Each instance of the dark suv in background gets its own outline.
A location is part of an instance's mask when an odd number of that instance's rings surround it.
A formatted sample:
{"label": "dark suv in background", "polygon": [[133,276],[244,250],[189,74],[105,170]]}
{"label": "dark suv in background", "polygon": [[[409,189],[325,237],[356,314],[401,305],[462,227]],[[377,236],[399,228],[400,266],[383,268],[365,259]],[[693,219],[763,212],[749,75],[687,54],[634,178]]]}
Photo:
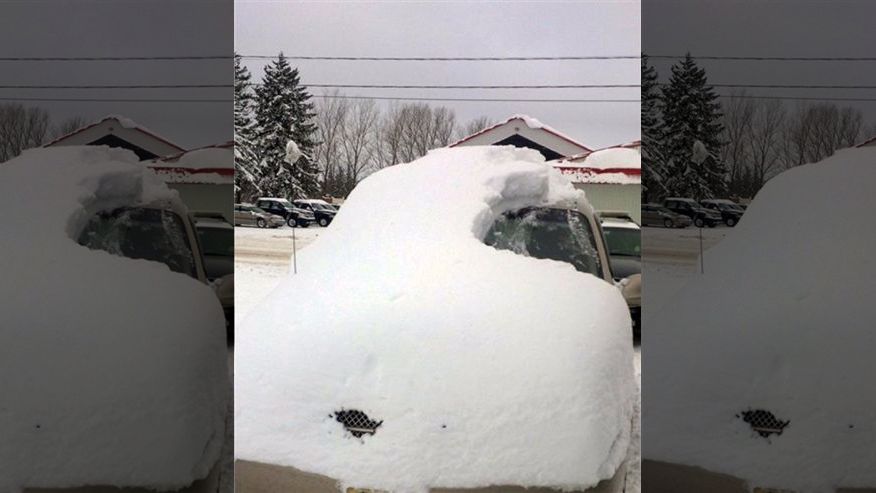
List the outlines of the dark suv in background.
{"label": "dark suv in background", "polygon": [[700,201],[701,205],[720,214],[724,223],[730,227],[734,227],[739,221],[745,211],[741,206],[727,199],[705,199]]}
{"label": "dark suv in background", "polygon": [[274,214],[283,217],[289,227],[294,227],[298,226],[307,227],[316,220],[313,213],[295,206],[288,199],[280,198],[259,198],[256,203],[257,207],[270,214]]}
{"label": "dark suv in background", "polygon": [[312,213],[317,223],[321,226],[326,227],[331,223],[338,211],[331,205],[321,200],[313,199],[300,199],[293,202],[294,206],[308,211]]}
{"label": "dark suv in background", "polygon": [[694,200],[689,198],[682,198],[673,197],[664,199],[663,206],[673,212],[679,214],[689,217],[693,222],[696,227],[702,228],[703,226],[714,227],[722,221],[721,215],[717,212],[706,208],[702,206]]}

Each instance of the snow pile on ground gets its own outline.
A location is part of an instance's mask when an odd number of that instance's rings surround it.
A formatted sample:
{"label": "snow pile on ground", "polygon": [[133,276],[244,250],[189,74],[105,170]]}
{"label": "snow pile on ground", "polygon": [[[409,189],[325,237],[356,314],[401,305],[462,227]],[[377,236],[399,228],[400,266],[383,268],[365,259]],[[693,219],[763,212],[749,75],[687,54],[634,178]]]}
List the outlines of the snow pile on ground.
{"label": "snow pile on ground", "polygon": [[[660,310],[645,310],[645,345],[649,363],[644,378],[645,399],[644,458],[694,465],[746,479],[751,487],[770,487],[809,492],[832,491],[837,487],[876,487],[876,394],[873,383],[876,307],[872,288],[876,273],[876,229],[870,226],[876,203],[876,149],[843,150],[823,162],[792,169],[770,180],[757,196],[734,231],[705,254],[705,275],[689,282]],[[744,411],[770,411],[779,423],[788,422],[781,434],[759,435],[745,420]]]}
{"label": "snow pile on ground", "polygon": [[175,199],[177,194],[169,190],[129,152],[101,147],[59,147],[33,150],[0,166],[0,208],[6,212],[0,243],[0,269],[6,282],[0,283],[0,396],[0,492],[17,491],[24,487],[72,487],[86,485],[136,485],[162,489],[176,489],[206,475],[217,459],[223,439],[223,419],[227,377],[224,323],[221,308],[210,288],[157,262],[134,260],[86,248],[74,240],[95,211]]}
{"label": "snow pile on ground", "polygon": [[[612,476],[627,452],[635,388],[629,314],[618,289],[603,280],[577,271],[566,263],[530,258],[488,247],[481,241],[493,221],[506,211],[532,205],[585,205],[587,201],[534,151],[509,147],[468,147],[433,151],[418,161],[387,168],[367,178],[355,189],[324,236],[299,254],[299,273],[286,279],[239,327],[236,376],[236,453],[238,458],[290,466],[339,479],[344,485],[402,491],[425,491],[428,486],[460,487],[505,484],[587,487]],[[334,417],[341,410],[357,410],[382,423],[373,436],[352,437]]]}

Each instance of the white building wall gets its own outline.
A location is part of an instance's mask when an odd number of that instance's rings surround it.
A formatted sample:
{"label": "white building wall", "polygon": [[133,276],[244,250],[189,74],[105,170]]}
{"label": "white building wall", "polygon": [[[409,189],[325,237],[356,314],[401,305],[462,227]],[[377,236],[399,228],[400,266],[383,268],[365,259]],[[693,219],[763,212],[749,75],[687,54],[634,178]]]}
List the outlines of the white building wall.
{"label": "white building wall", "polygon": [[592,206],[598,211],[602,210],[623,211],[627,211],[637,223],[641,224],[641,184],[588,184],[576,183],[575,187],[583,190]]}
{"label": "white building wall", "polygon": [[232,183],[224,184],[199,184],[177,183],[167,183],[168,187],[178,191],[181,199],[185,204],[190,212],[220,212],[229,222],[233,222],[233,210],[234,192]]}

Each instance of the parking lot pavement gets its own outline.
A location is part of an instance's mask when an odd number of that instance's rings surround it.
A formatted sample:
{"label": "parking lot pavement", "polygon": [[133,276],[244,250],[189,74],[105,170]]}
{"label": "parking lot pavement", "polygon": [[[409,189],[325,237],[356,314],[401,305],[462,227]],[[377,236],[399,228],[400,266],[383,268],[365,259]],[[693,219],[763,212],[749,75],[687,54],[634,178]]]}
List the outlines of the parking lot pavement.
{"label": "parking lot pavement", "polygon": [[703,251],[707,250],[716,244],[733,231],[733,228],[720,227],[712,228],[700,228],[690,227],[682,229],[643,227],[641,231],[642,237],[642,253],[643,261],[646,265],[651,262],[664,263],[696,263],[700,253],[700,234],[702,234],[702,243]]}
{"label": "parking lot pavement", "polygon": [[277,263],[284,264],[288,263],[293,251],[293,234],[294,236],[294,244],[297,249],[305,248],[328,229],[317,226],[305,228],[293,228],[285,226],[276,229],[237,226],[235,230],[235,262],[266,263]]}

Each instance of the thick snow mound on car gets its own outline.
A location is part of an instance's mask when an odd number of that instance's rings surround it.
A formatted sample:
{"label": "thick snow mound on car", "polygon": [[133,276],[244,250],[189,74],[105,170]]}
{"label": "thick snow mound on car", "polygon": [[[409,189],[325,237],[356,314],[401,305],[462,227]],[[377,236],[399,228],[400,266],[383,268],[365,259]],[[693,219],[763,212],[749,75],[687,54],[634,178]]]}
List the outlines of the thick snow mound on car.
{"label": "thick snow mound on car", "polygon": [[[876,388],[873,383],[876,308],[873,287],[876,276],[876,232],[871,223],[876,204],[876,149],[843,150],[823,162],[795,168],[775,177],[761,190],[734,231],[705,255],[705,275],[684,286],[667,306],[646,309],[646,340],[648,368],[644,375],[645,400],[644,457],[693,465],[749,480],[749,487],[775,487],[807,492],[832,491],[837,487],[876,487]],[[781,434],[759,435],[744,419],[743,411],[765,410],[786,425]]]}
{"label": "thick snow mound on car", "polygon": [[[339,479],[345,485],[411,492],[437,486],[456,487],[507,484],[587,487],[613,475],[628,447],[633,389],[633,372],[629,314],[617,287],[564,263],[525,257],[488,247],[481,241],[494,220],[505,211],[533,205],[585,205],[585,198],[533,151],[502,147],[470,147],[434,151],[419,160],[385,169],[367,178],[354,190],[330,228],[298,258],[299,273],[285,280],[240,326],[236,356],[236,453],[239,458],[289,466]],[[333,417],[341,410],[357,410],[382,423],[373,436],[354,437]]]}
{"label": "thick snow mound on car", "polygon": [[0,492],[17,491],[25,487],[57,487],[90,485],[147,486],[157,489],[176,489],[206,475],[217,459],[223,435],[223,382],[227,377],[222,310],[209,288],[156,262],[134,260],[83,247],[74,240],[93,211],[176,198],[131,153],[95,147],[66,147],[30,151],[0,166],[0,208],[5,211],[0,244],[0,314],[0,396]]}

